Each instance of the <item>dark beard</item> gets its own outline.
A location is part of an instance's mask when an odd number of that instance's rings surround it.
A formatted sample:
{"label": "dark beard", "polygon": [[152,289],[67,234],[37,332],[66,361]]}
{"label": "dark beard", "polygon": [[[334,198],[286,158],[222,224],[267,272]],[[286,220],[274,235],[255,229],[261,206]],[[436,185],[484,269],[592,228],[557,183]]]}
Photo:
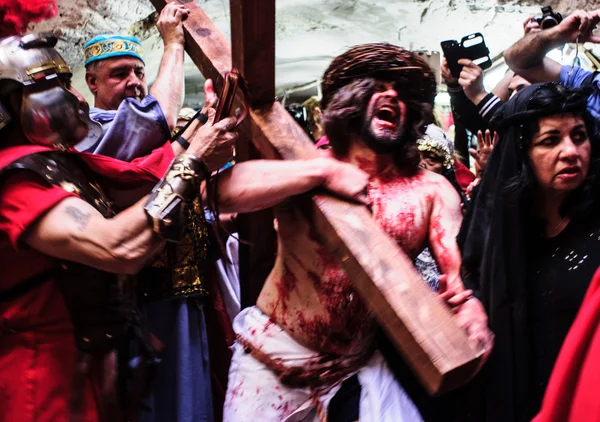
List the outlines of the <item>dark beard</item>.
{"label": "dark beard", "polygon": [[406,143],[406,139],[404,127],[399,127],[394,135],[378,135],[373,132],[371,125],[372,118],[370,119],[365,119],[361,131],[361,136],[366,145],[376,153],[385,154],[401,151]]}

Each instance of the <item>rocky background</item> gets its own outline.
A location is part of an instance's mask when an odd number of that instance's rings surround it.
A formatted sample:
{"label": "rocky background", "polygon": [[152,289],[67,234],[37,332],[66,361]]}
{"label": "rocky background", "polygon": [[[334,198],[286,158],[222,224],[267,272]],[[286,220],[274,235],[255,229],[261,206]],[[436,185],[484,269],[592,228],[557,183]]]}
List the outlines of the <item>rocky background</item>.
{"label": "rocky background", "polygon": [[[330,60],[349,46],[363,42],[387,41],[415,50],[440,51],[439,42],[446,39],[457,39],[474,32],[482,32],[493,58],[522,36],[522,23],[527,16],[540,13],[540,6],[551,5],[555,10],[565,14],[577,8],[591,10],[600,6],[600,1],[572,0],[412,0],[277,0],[276,47],[276,81],[279,97],[316,93],[315,81],[320,77]],[[75,70],[74,85],[87,95],[87,90],[83,79],[82,56],[84,43],[94,36],[103,33],[127,33],[138,36],[143,42],[148,76],[151,81],[156,73],[162,52],[162,42],[155,27],[156,13],[149,0],[58,0],[59,15],[53,19],[33,26],[34,31],[54,31],[60,38],[58,48]],[[229,2],[225,0],[196,0],[222,31],[229,36]],[[188,57],[186,64],[186,104],[196,107],[201,101],[202,77]],[[306,90],[298,88],[307,84]]]}

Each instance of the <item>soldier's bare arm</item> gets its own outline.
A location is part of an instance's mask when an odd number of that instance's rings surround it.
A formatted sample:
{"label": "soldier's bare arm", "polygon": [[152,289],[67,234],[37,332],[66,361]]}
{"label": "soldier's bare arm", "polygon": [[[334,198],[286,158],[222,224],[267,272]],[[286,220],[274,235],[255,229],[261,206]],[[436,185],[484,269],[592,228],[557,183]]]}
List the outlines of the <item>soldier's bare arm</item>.
{"label": "soldier's bare arm", "polygon": [[143,205],[147,198],[143,198],[139,202],[110,219],[105,218],[89,204],[75,196],[62,201],[42,217],[27,233],[23,240],[32,248],[53,257],[79,263],[114,273],[134,274],[140,270],[144,265],[164,243],[151,229]]}

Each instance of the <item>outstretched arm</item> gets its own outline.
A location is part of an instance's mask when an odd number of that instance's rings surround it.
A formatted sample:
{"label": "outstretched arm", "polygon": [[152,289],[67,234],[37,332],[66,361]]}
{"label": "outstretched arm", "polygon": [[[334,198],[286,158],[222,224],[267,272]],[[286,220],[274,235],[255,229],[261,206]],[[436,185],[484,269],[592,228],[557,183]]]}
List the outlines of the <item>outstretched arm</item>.
{"label": "outstretched arm", "polygon": [[317,187],[322,186],[344,197],[359,201],[368,181],[368,175],[353,165],[345,163],[329,158],[318,158],[310,160],[280,161],[270,160],[255,160],[237,164],[219,175],[216,189],[219,211],[226,213],[231,212],[247,213],[271,207],[279,203],[288,197],[301,194]]}
{"label": "outstretched arm", "polygon": [[183,104],[184,84],[184,73],[183,69],[184,59],[184,46],[185,42],[182,22],[189,12],[184,6],[174,3],[170,3],[165,6],[160,15],[157,26],[163,40],[164,50],[157,76],[150,90],[150,94],[155,97],[160,105],[165,116],[170,130],[175,127],[178,114]]}
{"label": "outstretched arm", "polygon": [[535,33],[530,33],[505,51],[504,56],[506,62],[513,71],[533,83],[540,82],[558,81],[562,67],[559,63],[545,56],[550,50],[563,44],[555,38],[556,32],[553,28],[547,30]]}
{"label": "outstretched arm", "polygon": [[589,12],[579,10],[566,17],[558,26],[540,31],[531,31],[524,37],[504,52],[505,61],[514,72],[533,83],[537,82],[558,81],[562,65],[544,56],[551,50],[561,46],[568,42],[575,42],[579,36],[579,42],[600,42],[600,37],[591,34],[592,30],[600,21],[600,10]]}
{"label": "outstretched arm", "polygon": [[[149,223],[144,207],[147,197],[110,219],[106,219],[91,206],[79,198],[71,197],[61,201],[28,229],[22,240],[31,247],[52,257],[76,262],[110,272],[130,274],[137,273],[143,266],[163,245],[164,241],[156,235]],[[232,211],[249,212],[273,206],[287,197],[303,193],[321,185],[346,197],[358,198],[366,185],[368,176],[356,167],[331,159],[319,158],[313,160],[288,162],[280,161],[253,161],[239,164],[223,174],[219,181],[219,208],[224,212]]]}

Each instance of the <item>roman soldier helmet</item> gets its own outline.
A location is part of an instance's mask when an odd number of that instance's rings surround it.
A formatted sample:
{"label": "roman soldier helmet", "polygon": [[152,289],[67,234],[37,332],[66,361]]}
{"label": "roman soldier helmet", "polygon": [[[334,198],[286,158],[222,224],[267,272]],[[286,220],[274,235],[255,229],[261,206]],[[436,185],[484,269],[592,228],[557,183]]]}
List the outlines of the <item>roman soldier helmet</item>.
{"label": "roman soldier helmet", "polygon": [[[54,47],[58,41],[53,33],[6,37],[0,39],[0,131],[13,119],[19,119],[24,135],[33,143],[63,149],[74,145],[86,138],[98,138],[102,132],[101,126],[89,118],[88,110],[70,90],[70,79],[72,75],[70,68]],[[22,94],[20,110],[13,110],[9,102],[9,95],[19,90]]]}

